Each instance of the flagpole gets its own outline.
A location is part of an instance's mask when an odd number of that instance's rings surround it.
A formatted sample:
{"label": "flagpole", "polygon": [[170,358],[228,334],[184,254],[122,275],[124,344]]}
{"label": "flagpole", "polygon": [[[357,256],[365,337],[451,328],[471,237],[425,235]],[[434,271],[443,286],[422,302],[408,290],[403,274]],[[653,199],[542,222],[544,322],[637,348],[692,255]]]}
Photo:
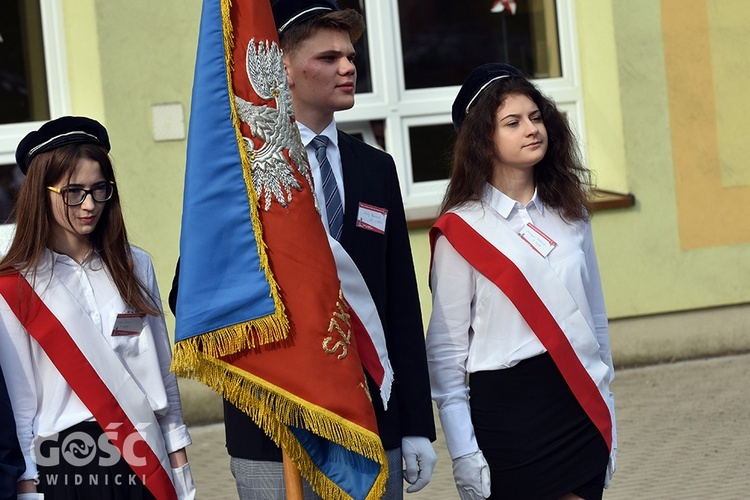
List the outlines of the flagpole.
{"label": "flagpole", "polygon": [[283,448],[282,450],[284,476],[286,492],[286,500],[304,500],[304,495],[301,473]]}

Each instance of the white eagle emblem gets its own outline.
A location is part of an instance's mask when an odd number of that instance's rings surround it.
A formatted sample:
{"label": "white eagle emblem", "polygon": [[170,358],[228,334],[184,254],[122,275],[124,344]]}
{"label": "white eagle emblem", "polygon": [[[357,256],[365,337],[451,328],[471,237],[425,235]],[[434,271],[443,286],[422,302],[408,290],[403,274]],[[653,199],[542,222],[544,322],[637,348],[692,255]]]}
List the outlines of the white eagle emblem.
{"label": "white eagle emblem", "polygon": [[252,165],[252,176],[254,187],[266,210],[270,208],[273,198],[285,207],[292,199],[292,188],[300,192],[302,188],[294,177],[294,166],[289,163],[283,151],[287,149],[292,162],[307,181],[309,186],[313,186],[306,153],[297,128],[291,121],[294,115],[292,101],[284,67],[282,51],[275,42],[259,41],[256,48],[255,39],[251,39],[248,45],[246,57],[246,67],[249,80],[257,95],[267,101],[276,100],[276,108],[263,105],[259,106],[235,96],[236,107],[240,120],[249,126],[253,136],[262,140],[263,144],[259,149],[255,149],[251,138],[243,137]]}

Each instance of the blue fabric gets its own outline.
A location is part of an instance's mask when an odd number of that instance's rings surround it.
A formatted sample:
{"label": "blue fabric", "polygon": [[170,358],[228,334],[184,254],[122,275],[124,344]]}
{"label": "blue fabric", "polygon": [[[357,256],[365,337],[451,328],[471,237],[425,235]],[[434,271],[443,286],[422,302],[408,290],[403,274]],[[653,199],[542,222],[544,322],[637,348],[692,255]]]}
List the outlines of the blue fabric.
{"label": "blue fabric", "polygon": [[342,446],[315,435],[308,431],[297,427],[288,427],[308,453],[315,465],[344,491],[355,500],[365,499],[372,488],[380,470],[379,464],[359,454],[349,450]]}
{"label": "blue fabric", "polygon": [[272,314],[275,308],[265,273],[261,270],[256,241],[251,221],[251,213],[235,131],[232,121],[224,54],[220,0],[205,0],[203,4],[193,89],[187,151],[180,254],[179,289],[175,337],[177,341]]}

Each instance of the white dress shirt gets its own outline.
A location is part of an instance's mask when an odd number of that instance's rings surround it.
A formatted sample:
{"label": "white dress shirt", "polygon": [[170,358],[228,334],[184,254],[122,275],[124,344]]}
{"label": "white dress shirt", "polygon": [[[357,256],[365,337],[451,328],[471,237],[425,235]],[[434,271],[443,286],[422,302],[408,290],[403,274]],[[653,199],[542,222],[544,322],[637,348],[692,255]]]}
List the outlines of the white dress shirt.
{"label": "white dress shirt", "polygon": [[[470,415],[466,374],[479,371],[503,369],[545,352],[545,348],[514,306],[498,287],[475,269],[454,249],[445,236],[440,235],[435,243],[430,279],[433,299],[433,309],[427,333],[427,350],[433,399],[437,402],[449,451],[453,459],[478,451]],[[597,338],[601,358],[613,375],[606,311],[589,221],[566,223],[556,211],[543,206],[536,193],[526,205],[521,205],[487,183],[483,199],[489,216],[503,218],[516,235],[529,221],[558,244],[545,258],[549,266],[565,285]]]}
{"label": "white dress shirt", "polygon": [[[64,286],[98,328],[145,395],[143,404],[149,404],[156,415],[169,453],[189,445],[191,441],[183,419],[176,377],[170,370],[171,348],[163,316],[146,316],[147,325],[139,335],[115,336],[111,334],[118,314],[125,312],[126,307],[98,256],[94,254],[80,264],[67,256],[47,250],[39,263],[37,280],[50,275],[50,269],[59,280],[50,282],[49,286]],[[26,460],[27,469],[21,479],[33,479],[37,472],[34,451],[34,440],[51,436],[84,421],[93,421],[93,415],[80,400],[41,347],[24,329],[4,299],[0,298],[0,359],[14,410],[20,444]],[[152,263],[148,254],[132,246],[136,274],[160,304],[160,299]]]}
{"label": "white dress shirt", "polygon": [[342,205],[342,211],[345,207],[345,196],[343,178],[343,173],[340,152],[338,145],[338,133],[334,119],[320,134],[316,134],[310,129],[299,121],[296,122],[300,132],[301,139],[306,149],[314,183],[314,190],[324,227],[329,232],[325,202],[325,195],[323,189],[323,181],[321,177],[320,166],[316,158],[315,151],[311,141],[318,135],[324,135],[330,140],[326,151],[326,155],[330,164],[340,194]]}

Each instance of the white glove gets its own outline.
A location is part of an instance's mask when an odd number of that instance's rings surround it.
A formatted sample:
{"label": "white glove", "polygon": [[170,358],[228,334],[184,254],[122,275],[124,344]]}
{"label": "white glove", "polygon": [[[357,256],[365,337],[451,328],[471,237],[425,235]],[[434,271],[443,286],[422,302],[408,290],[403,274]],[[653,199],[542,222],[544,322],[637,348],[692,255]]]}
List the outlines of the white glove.
{"label": "white glove", "polygon": [[195,500],[196,496],[196,491],[189,463],[187,463],[178,468],[173,468],[172,471],[176,493],[178,500]]}
{"label": "white glove", "polygon": [[20,493],[16,496],[18,500],[44,500],[44,494],[42,493]]}
{"label": "white glove", "polygon": [[437,457],[435,452],[429,439],[421,436],[408,436],[402,438],[401,449],[406,468],[403,472],[404,479],[411,485],[406,489],[407,493],[413,493],[418,491],[428,484],[437,461]]}
{"label": "white glove", "polygon": [[471,454],[460,457],[453,460],[453,473],[460,499],[463,500],[482,500],[489,497],[491,492],[490,472],[489,467],[481,451],[478,451]]}
{"label": "white glove", "polygon": [[611,479],[616,471],[616,464],[617,464],[616,460],[617,448],[614,446],[610,455],[606,473],[605,478],[604,488],[607,489],[609,488]]}

